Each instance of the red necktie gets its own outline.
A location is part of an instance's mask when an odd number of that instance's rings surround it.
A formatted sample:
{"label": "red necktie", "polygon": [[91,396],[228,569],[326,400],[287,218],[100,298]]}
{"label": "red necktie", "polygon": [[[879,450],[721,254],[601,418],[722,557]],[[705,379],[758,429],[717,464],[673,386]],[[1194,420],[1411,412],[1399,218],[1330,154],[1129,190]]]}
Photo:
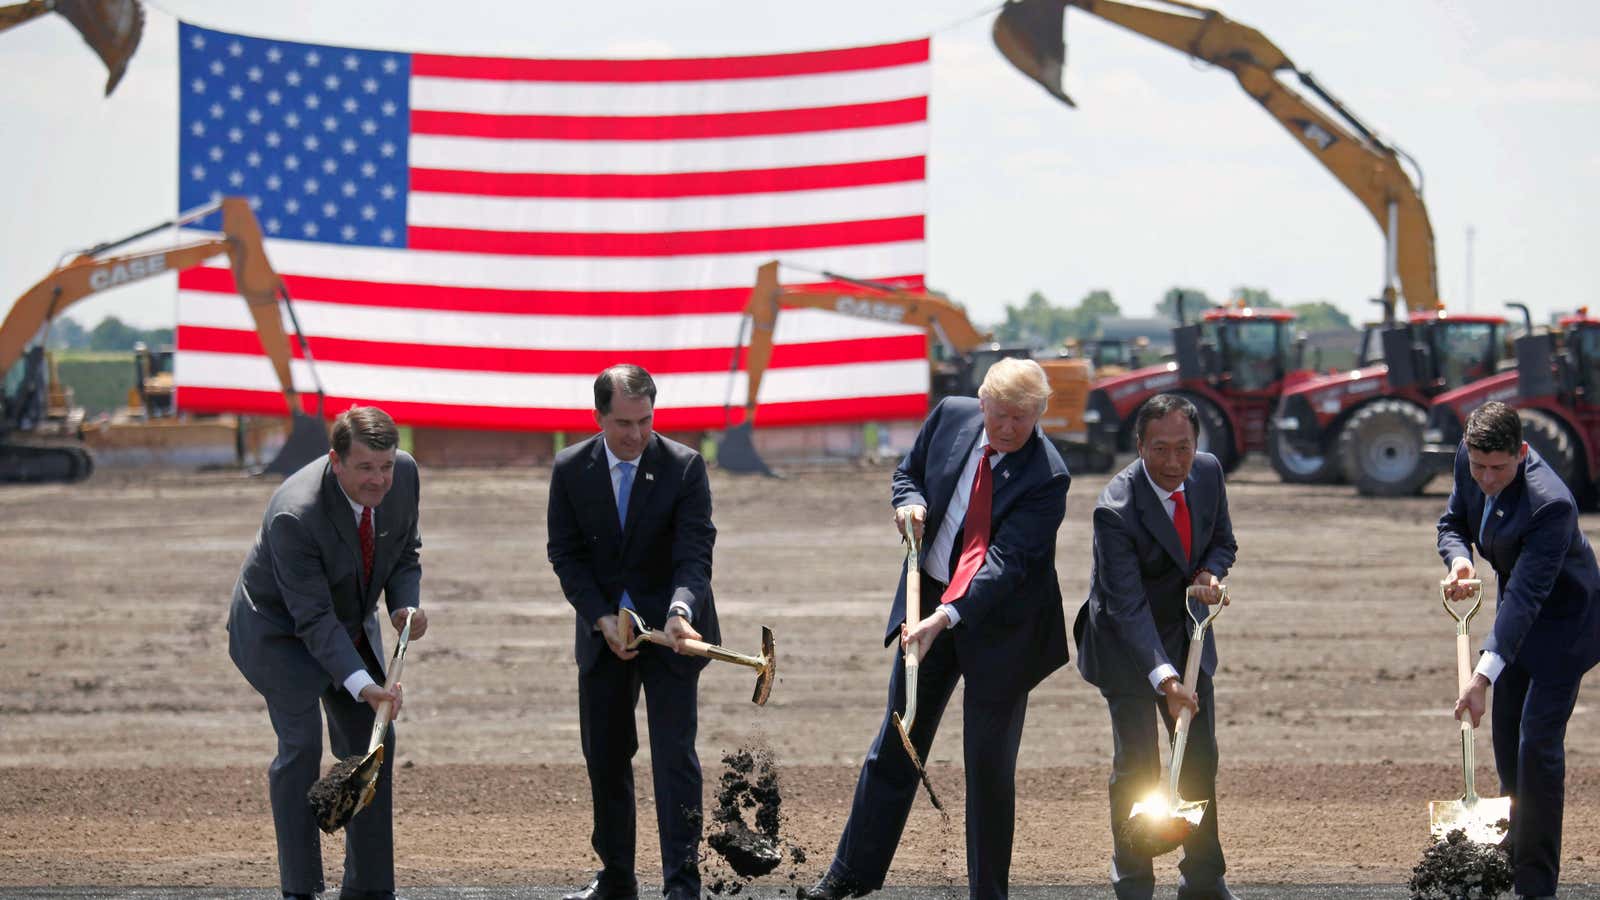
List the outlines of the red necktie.
{"label": "red necktie", "polygon": [[1179,490],[1171,495],[1174,504],[1173,517],[1173,523],[1177,531],[1184,557],[1186,567],[1191,556],[1191,524],[1189,510],[1186,503],[1184,490]]}
{"label": "red necktie", "polygon": [[370,584],[373,572],[375,549],[375,544],[372,517],[372,507],[363,507],[358,534],[363,563],[364,579],[366,583]]}
{"label": "red necktie", "polygon": [[985,559],[989,537],[993,488],[990,458],[997,452],[986,444],[974,478],[963,530],[964,540],[957,568],[948,587],[941,597],[941,603],[950,603],[962,597]]}

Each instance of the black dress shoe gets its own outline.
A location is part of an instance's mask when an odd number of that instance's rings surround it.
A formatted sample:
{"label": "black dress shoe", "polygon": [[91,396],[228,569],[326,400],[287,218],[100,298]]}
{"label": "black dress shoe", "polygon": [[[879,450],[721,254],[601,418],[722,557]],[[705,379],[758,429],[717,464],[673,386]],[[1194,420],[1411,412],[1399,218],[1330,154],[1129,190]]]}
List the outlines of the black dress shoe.
{"label": "black dress shoe", "polygon": [[797,892],[798,900],[840,900],[865,896],[871,889],[861,887],[845,879],[840,878],[828,872],[811,888],[800,888]]}
{"label": "black dress shoe", "polygon": [[565,895],[561,900],[638,900],[637,882],[618,884],[598,876],[585,887],[577,891]]}

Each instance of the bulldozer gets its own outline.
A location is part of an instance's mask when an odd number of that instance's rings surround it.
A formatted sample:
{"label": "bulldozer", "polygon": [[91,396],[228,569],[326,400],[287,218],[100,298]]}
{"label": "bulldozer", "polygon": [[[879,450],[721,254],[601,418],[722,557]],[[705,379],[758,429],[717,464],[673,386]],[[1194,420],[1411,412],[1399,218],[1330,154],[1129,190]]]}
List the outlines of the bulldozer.
{"label": "bulldozer", "polygon": [[[1241,449],[1240,439],[1265,451],[1282,480],[1298,483],[1350,481],[1367,494],[1412,494],[1433,475],[1421,456],[1423,424],[1430,397],[1493,373],[1504,358],[1505,319],[1497,316],[1461,316],[1446,312],[1438,292],[1433,235],[1421,188],[1424,177],[1416,160],[1365,122],[1258,30],[1230,19],[1217,10],[1180,0],[1151,0],[1147,5],[1105,0],[1009,0],[993,23],[995,45],[1017,68],[1067,105],[1077,106],[1062,85],[1069,8],[1100,18],[1224,71],[1363,205],[1384,234],[1384,281],[1381,293],[1382,321],[1366,330],[1362,362],[1355,371],[1299,378],[1284,386],[1259,435],[1253,425],[1236,435],[1232,452]],[[1256,419],[1254,409],[1232,415],[1223,398],[1209,397],[1214,420]]]}
{"label": "bulldozer", "polygon": [[0,32],[53,12],[66,19],[104,63],[109,72],[104,95],[109,96],[123,77],[127,66],[140,41],[144,23],[144,11],[138,0],[27,0],[27,2],[0,6]]}
{"label": "bulldozer", "polygon": [[[786,287],[780,283],[778,261],[762,264],[744,312],[730,370],[730,402],[724,407],[727,425],[718,446],[717,465],[732,473],[774,474],[754,447],[753,434],[762,380],[772,359],[774,329],[782,307],[817,309],[922,328],[927,334],[930,375],[930,405],[948,396],[975,396],[989,368],[1001,358],[1034,358],[1033,350],[1024,346],[1001,346],[989,334],[978,330],[960,307],[945,298],[924,292],[823,271],[822,276],[846,287],[829,291],[812,287]],[[1108,471],[1112,460],[1088,446],[1083,414],[1093,366],[1080,358],[1039,358],[1053,392],[1038,425],[1071,466],[1081,471]],[[734,378],[742,366],[747,373],[747,387],[742,420],[735,423],[731,394]]]}
{"label": "bulldozer", "polygon": [[[235,283],[251,312],[259,338],[282,387],[292,428],[266,472],[285,475],[330,449],[322,414],[324,394],[287,290],[265,255],[260,228],[245,198],[227,197],[122,239],[81,250],[21,295],[0,323],[0,374],[19,368],[14,390],[0,390],[0,482],[78,481],[88,477],[95,467],[92,445],[182,453],[185,447],[242,434],[235,420],[173,415],[170,374],[151,367],[148,355],[143,356],[135,387],[139,402],[131,410],[105,423],[86,423],[83,410],[72,405],[70,389],[61,384],[46,348],[51,322],[74,303],[99,292],[169,272],[177,272],[226,253]],[[111,255],[114,250],[169,228],[194,222],[220,210],[223,234],[170,248]],[[315,415],[306,412],[290,371],[291,352],[279,304],[289,315],[316,384]]]}

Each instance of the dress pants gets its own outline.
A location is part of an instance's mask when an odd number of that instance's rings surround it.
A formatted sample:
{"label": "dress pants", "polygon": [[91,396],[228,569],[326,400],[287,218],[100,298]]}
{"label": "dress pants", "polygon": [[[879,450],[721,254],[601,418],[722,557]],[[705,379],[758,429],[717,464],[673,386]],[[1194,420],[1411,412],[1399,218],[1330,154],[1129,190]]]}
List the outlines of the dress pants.
{"label": "dress pants", "polygon": [[[1129,818],[1133,805],[1157,788],[1165,790],[1168,771],[1161,765],[1157,720],[1159,714],[1169,739],[1176,723],[1168,714],[1165,699],[1153,692],[1134,694],[1104,694],[1111,713],[1114,748],[1109,794],[1114,844],[1112,863],[1112,881],[1117,900],[1150,900],[1155,889],[1151,858],[1135,854],[1121,839],[1121,825]],[[1178,897],[1186,900],[1213,897],[1226,868],[1218,834],[1218,806],[1215,795],[1217,756],[1212,680],[1202,670],[1198,685],[1199,712],[1192,718],[1180,777],[1179,794],[1186,801],[1209,800],[1200,824],[1183,844]]]}
{"label": "dress pants", "polygon": [[1506,666],[1494,683],[1491,716],[1495,760],[1502,793],[1513,799],[1507,847],[1513,869],[1514,891],[1520,896],[1554,896],[1558,883],[1564,799],[1565,752],[1564,743],[1567,724],[1577,699],[1582,675],[1550,681],[1533,678],[1526,668],[1514,661]]}
{"label": "dress pants", "polygon": [[[979,699],[968,693],[963,700],[966,846],[969,895],[974,900],[996,900],[1007,897],[1015,818],[1015,768],[1026,714],[1027,692],[1003,702]],[[882,887],[920,785],[914,766],[906,754],[890,715],[904,709],[904,655],[896,652],[890,680],[888,708],[861,770],[847,822],[829,870],[835,877],[874,891]],[[910,738],[925,762],[937,728],[958,679],[962,676],[951,631],[938,635],[920,665],[917,711]],[[936,583],[924,577],[924,596],[939,596],[930,590]]]}
{"label": "dress pants", "polygon": [[590,671],[579,675],[580,728],[583,750],[591,788],[594,824],[591,843],[602,864],[602,879],[608,886],[634,884],[636,821],[632,760],[638,748],[635,711],[642,685],[645,697],[664,886],[668,894],[699,896],[701,884],[697,861],[702,831],[702,773],[696,751],[698,666],[683,666],[669,648],[646,645],[634,660],[624,661],[605,648]]}

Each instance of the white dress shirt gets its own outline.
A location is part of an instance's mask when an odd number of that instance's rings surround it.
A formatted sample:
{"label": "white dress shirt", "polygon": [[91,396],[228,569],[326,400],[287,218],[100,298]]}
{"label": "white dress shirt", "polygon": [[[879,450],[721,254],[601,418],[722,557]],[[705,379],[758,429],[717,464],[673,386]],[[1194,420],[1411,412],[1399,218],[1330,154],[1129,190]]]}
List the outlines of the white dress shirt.
{"label": "white dress shirt", "polygon": [[[353,698],[360,701],[362,691],[366,687],[377,683],[363,666],[353,672],[343,681],[343,685]],[[350,506],[354,515],[356,526],[359,532],[360,524],[365,507],[361,504],[351,500],[339,485],[340,492]],[[373,512],[372,526],[376,534],[376,513],[375,508]]]}
{"label": "white dress shirt", "polygon": [[[1482,674],[1490,684],[1494,683],[1506,665],[1504,658],[1492,651],[1483,651],[1474,670],[1475,674]],[[1483,533],[1490,519],[1490,515],[1499,496],[1486,496],[1485,512],[1480,522],[1478,537],[1480,548],[1483,544]]]}
{"label": "white dress shirt", "polygon": [[[1147,480],[1161,502],[1169,518],[1174,518],[1176,504],[1172,496],[1182,490],[1181,486],[1178,491],[1168,491],[1161,487],[1150,475],[1147,468],[1143,470]],[[1160,684],[1168,678],[1177,678],[1178,674],[1174,666],[1168,663],[1163,663],[1152,670],[1148,675],[1150,682],[1157,693],[1161,693]]]}
{"label": "white dress shirt", "polygon": [[[602,435],[602,443],[608,462],[614,502],[620,508],[622,473],[621,464],[627,462],[635,467],[634,475],[636,480],[642,477],[649,478],[638,467],[642,455],[631,460],[623,460],[614,453]],[[677,614],[692,622],[691,610],[683,601],[675,601],[669,607],[668,615]]]}
{"label": "white dress shirt", "polygon": [[[962,529],[979,465],[983,459],[983,450],[988,444],[986,429],[980,431],[980,435],[963,468],[939,530],[924,557],[922,570],[940,584],[948,585],[950,578],[950,566],[952,554],[959,554],[959,549],[954,544],[957,535]],[[947,629],[959,623],[960,615],[951,604],[940,603],[939,608],[948,619]],[[991,473],[1007,454],[995,450],[989,461]]]}

